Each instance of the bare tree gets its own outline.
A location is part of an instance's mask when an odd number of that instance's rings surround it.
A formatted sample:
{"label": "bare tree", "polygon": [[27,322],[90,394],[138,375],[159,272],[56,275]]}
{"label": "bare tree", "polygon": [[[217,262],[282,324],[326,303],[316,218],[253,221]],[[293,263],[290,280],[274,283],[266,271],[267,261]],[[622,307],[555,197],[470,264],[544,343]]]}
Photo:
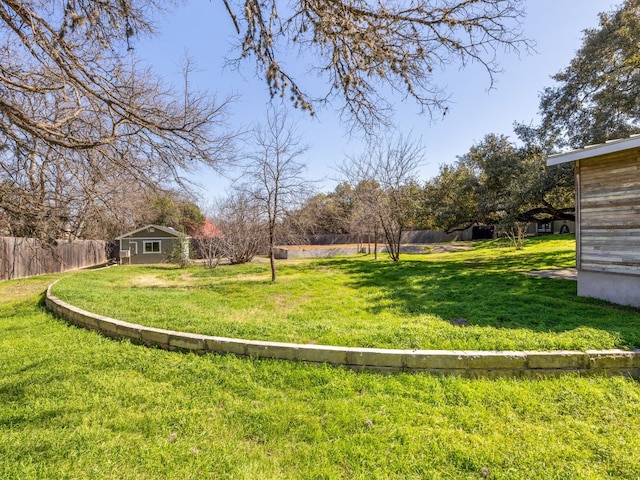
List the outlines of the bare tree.
{"label": "bare tree", "polygon": [[[412,98],[428,113],[447,112],[447,93],[436,84],[436,74],[451,64],[463,67],[470,63],[480,63],[487,72],[491,86],[498,71],[497,52],[507,50],[530,50],[531,43],[522,38],[520,26],[523,15],[524,0],[403,0],[393,2],[369,2],[365,0],[302,0],[284,5],[275,0],[249,0],[236,4],[223,0],[241,38],[241,57],[253,56],[270,89],[272,96],[290,97],[295,106],[313,112],[316,101],[341,100],[344,114],[355,123],[368,129],[387,120],[393,103],[380,92],[393,91]],[[308,59],[304,72],[315,71],[325,79],[329,89],[313,99],[285,67],[279,52],[290,52],[296,49]]]}
{"label": "bare tree", "polygon": [[373,228],[380,228],[384,236],[390,258],[394,261],[400,261],[400,249],[402,233],[411,220],[417,201],[413,194],[416,171],[423,161],[424,150],[420,141],[412,139],[410,135],[406,136],[400,135],[395,139],[390,137],[369,146],[368,150],[360,156],[351,158],[340,169],[345,177],[356,186],[356,198],[363,210],[362,216],[372,219]]}
{"label": "bare tree", "polygon": [[194,244],[197,251],[198,258],[202,259],[206,268],[212,269],[218,266],[224,257],[227,257],[225,249],[225,240],[221,237],[203,237],[191,241]]}
{"label": "bare tree", "polygon": [[[391,105],[381,92],[386,88],[413,98],[429,113],[447,110],[447,95],[436,83],[437,72],[452,64],[460,66],[478,62],[486,69],[491,86],[498,71],[497,52],[529,50],[531,43],[522,37],[521,24],[524,13],[524,0],[402,0],[395,2],[368,2],[364,0],[302,0],[284,5],[276,0],[247,0],[240,2],[222,0],[238,32],[240,57],[253,57],[273,96],[290,97],[295,105],[313,112],[313,102],[340,99],[346,115],[361,125],[370,126],[385,119]],[[159,102],[170,109],[148,104],[129,103],[123,94],[131,85],[122,81],[122,53],[130,51],[138,37],[154,34],[154,16],[179,2],[150,0],[69,0],[62,2],[43,0],[4,0],[0,6],[0,77],[2,122],[54,145],[85,148],[109,143],[122,127],[130,124],[164,136],[183,131],[185,141],[200,128],[199,122],[183,121],[173,105]],[[312,96],[306,93],[291,73],[285,70],[281,55],[297,50],[309,60],[303,72],[315,71],[327,80],[328,91]],[[68,125],[79,124],[111,127],[113,135],[69,131]],[[30,114],[21,102],[24,97],[34,98],[46,110],[35,116]],[[64,98],[57,115],[45,92]],[[108,116],[97,124],[90,121],[93,113],[107,110]]]}
{"label": "bare tree", "polygon": [[[215,165],[226,156],[231,137],[220,133],[226,101],[219,102],[190,90],[187,80],[181,97],[166,89],[150,72],[137,66],[132,49],[138,36],[153,35],[153,15],[174,3],[151,0],[67,0],[63,2],[44,0],[3,0],[0,4],[0,213],[7,230],[17,230],[36,236],[56,236],[68,229],[81,232],[73,225],[79,214],[95,213],[107,197],[118,194],[118,180],[136,181],[151,188],[168,179],[180,181],[180,174],[198,162]],[[340,100],[345,116],[367,129],[387,120],[392,102],[381,92],[392,91],[414,98],[427,113],[447,110],[446,95],[434,81],[437,71],[452,63],[478,62],[486,68],[491,84],[497,69],[497,50],[529,48],[519,30],[524,0],[403,0],[393,3],[374,3],[363,0],[304,0],[285,5],[274,0],[233,3],[223,0],[241,38],[240,57],[253,56],[273,95],[289,96],[295,105],[314,113],[314,103]],[[312,96],[284,69],[279,53],[296,49],[310,59],[308,69],[326,77],[328,90]],[[108,195],[102,187],[111,181]]]}
{"label": "bare tree", "polygon": [[369,179],[367,180],[361,180],[354,189],[354,194],[356,201],[351,216],[351,226],[350,231],[366,237],[370,252],[370,245],[372,241],[374,245],[373,248],[374,258],[378,259],[378,245],[382,228],[380,220],[379,211],[381,207],[383,194],[377,181]]}
{"label": "bare tree", "polygon": [[249,154],[242,179],[246,182],[241,188],[248,192],[259,204],[266,219],[272,282],[276,281],[276,271],[274,250],[279,232],[278,230],[288,210],[301,204],[309,193],[311,183],[303,177],[306,167],[299,159],[305,152],[307,147],[302,145],[296,134],[295,125],[290,124],[284,110],[279,110],[275,107],[268,108],[266,123],[255,127],[254,134],[255,151]]}
{"label": "bare tree", "polygon": [[82,229],[75,225],[124,185],[133,181],[151,188],[168,180],[180,182],[182,172],[201,162],[215,166],[228,155],[232,136],[221,132],[227,103],[190,90],[188,80],[192,65],[185,65],[185,85],[181,95],[168,89],[148,71],[139,66],[131,49],[132,43],[137,36],[152,33],[148,9],[158,9],[158,3],[147,0],[109,0],[102,2],[71,0],[64,2],[7,0],[0,3],[0,209],[11,230],[39,237],[56,236],[70,228],[78,234]]}
{"label": "bare tree", "polygon": [[214,207],[216,213],[213,220],[221,235],[210,243],[210,253],[215,256],[227,258],[231,264],[240,264],[250,262],[260,251],[265,249],[267,244],[265,224],[262,208],[248,192],[240,190],[234,190]]}

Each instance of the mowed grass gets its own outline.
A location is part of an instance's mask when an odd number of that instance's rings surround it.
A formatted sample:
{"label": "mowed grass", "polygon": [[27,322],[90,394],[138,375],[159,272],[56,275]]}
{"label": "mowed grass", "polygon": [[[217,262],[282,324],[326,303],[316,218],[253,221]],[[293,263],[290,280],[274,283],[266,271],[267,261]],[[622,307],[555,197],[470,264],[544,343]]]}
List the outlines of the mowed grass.
{"label": "mowed grass", "polygon": [[51,276],[0,283],[0,476],[3,480],[60,479],[440,479],[636,479],[640,477],[640,384],[628,378],[586,378],[474,380],[407,373],[390,375],[354,372],[340,367],[237,358],[233,356],[179,354],[106,339],[96,333],[73,327],[45,311],[41,304],[44,288],[56,278]]}
{"label": "mowed grass", "polygon": [[54,287],[54,294],[78,307],[119,319],[161,328],[221,336],[289,342],[406,349],[535,350],[633,348],[640,346],[640,314],[636,310],[576,296],[576,281],[523,275],[528,271],[575,266],[575,240],[570,236],[528,239],[524,249],[517,251],[502,242],[479,242],[471,250],[444,254],[405,255],[399,264],[382,257],[376,261],[371,256],[331,259],[278,262],[279,275],[277,284],[270,284],[268,266],[262,263],[206,269],[196,266],[186,269],[164,266],[120,266],[105,270],[84,272],[66,277]]}

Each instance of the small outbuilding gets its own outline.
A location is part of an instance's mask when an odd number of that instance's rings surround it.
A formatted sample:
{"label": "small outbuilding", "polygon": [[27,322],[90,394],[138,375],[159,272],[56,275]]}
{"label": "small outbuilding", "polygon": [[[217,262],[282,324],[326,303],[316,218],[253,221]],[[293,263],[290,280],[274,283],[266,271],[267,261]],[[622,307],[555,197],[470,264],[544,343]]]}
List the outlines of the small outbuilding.
{"label": "small outbuilding", "polygon": [[126,233],[118,237],[120,253],[120,263],[127,264],[150,264],[163,263],[167,262],[171,254],[178,248],[187,259],[189,255],[189,238],[172,228],[158,225],[149,225],[130,232]]}
{"label": "small outbuilding", "polygon": [[551,166],[570,162],[574,163],[576,194],[576,231],[578,282],[578,295],[598,298],[621,304],[640,307],[640,135],[624,139],[612,141],[548,157],[547,164]]}

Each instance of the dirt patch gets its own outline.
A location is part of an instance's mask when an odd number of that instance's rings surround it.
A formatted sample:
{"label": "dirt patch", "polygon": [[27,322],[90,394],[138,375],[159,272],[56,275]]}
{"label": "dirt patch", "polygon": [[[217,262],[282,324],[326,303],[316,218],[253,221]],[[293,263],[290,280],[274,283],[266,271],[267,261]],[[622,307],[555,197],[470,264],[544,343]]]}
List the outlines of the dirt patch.
{"label": "dirt patch", "polygon": [[573,280],[577,280],[577,269],[573,269],[557,269],[536,271],[524,272],[522,273],[526,275],[537,276],[548,278],[555,278]]}
{"label": "dirt patch", "polygon": [[45,290],[52,281],[50,277],[46,277],[46,279],[41,281],[32,281],[29,279],[19,279],[7,281],[0,281],[0,297],[6,301],[15,301],[28,298]]}
{"label": "dirt patch", "polygon": [[147,287],[167,287],[171,286],[176,285],[176,282],[159,278],[155,276],[151,275],[143,275],[134,277],[131,281],[131,285],[134,287],[146,288]]}
{"label": "dirt patch", "polygon": [[463,317],[459,317],[461,318],[453,318],[448,320],[449,323],[455,326],[462,327],[468,327],[469,323],[467,319]]}
{"label": "dirt patch", "polygon": [[288,313],[292,311],[296,308],[308,302],[309,298],[304,296],[299,298],[294,299],[291,295],[283,294],[278,294],[273,297],[274,303],[279,313]]}
{"label": "dirt patch", "polygon": [[473,248],[473,245],[463,244],[429,244],[428,247],[431,253],[447,253],[463,251],[469,250]]}
{"label": "dirt patch", "polygon": [[264,273],[260,274],[248,274],[238,275],[234,277],[227,277],[223,280],[228,281],[263,281],[270,280],[269,273]]}

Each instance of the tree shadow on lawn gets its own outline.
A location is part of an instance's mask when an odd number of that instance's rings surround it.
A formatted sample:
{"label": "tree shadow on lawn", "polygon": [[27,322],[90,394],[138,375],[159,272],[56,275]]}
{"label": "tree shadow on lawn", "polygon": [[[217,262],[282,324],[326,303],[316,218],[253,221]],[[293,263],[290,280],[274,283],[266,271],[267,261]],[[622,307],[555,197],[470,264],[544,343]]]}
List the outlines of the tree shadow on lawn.
{"label": "tree shadow on lawn", "polygon": [[577,296],[577,285],[575,281],[522,275],[527,271],[548,268],[553,265],[563,265],[559,260],[566,259],[566,252],[544,254],[524,255],[495,259],[480,258],[452,261],[448,259],[427,261],[404,258],[399,263],[345,260],[333,260],[331,266],[351,275],[351,286],[377,291],[377,297],[368,310],[374,314],[390,308],[409,317],[425,314],[436,315],[455,324],[458,318],[473,326],[512,329],[526,329],[536,332],[564,332],[586,327],[605,331],[619,338],[619,347],[636,348],[640,346],[640,313],[636,310],[602,301]]}

